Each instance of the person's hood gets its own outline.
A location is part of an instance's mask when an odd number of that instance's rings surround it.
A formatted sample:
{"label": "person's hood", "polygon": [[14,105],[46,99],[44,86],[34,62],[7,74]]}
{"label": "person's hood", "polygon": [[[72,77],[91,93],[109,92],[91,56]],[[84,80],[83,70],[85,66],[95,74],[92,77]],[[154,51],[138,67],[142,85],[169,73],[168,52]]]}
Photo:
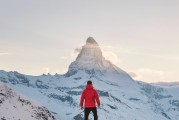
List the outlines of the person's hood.
{"label": "person's hood", "polygon": [[93,86],[91,84],[87,84],[86,87],[86,89],[90,90],[88,89],[93,89]]}

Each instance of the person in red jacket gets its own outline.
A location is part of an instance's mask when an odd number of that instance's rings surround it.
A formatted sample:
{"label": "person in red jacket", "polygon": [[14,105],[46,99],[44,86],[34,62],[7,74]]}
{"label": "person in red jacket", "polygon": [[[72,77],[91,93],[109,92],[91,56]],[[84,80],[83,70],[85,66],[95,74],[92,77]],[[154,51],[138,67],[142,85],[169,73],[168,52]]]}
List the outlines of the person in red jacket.
{"label": "person in red jacket", "polygon": [[92,81],[88,80],[90,81],[87,81],[86,89],[84,90],[83,91],[81,95],[80,106],[82,110],[83,108],[83,104],[85,100],[85,104],[84,107],[85,105],[84,116],[85,116],[84,120],[88,120],[89,113],[92,111],[94,116],[94,120],[97,120],[98,118],[97,114],[96,101],[98,105],[98,108],[100,108],[100,103],[99,96],[97,92],[93,87],[92,85]]}

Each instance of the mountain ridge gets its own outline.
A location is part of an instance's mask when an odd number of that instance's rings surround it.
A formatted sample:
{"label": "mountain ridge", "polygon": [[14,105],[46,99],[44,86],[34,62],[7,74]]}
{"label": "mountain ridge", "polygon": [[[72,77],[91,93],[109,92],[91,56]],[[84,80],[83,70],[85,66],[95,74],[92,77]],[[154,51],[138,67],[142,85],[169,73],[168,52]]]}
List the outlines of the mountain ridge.
{"label": "mountain ridge", "polygon": [[[0,83],[0,118],[3,120],[25,119],[34,120],[40,120],[38,119],[45,120],[55,120],[54,116],[52,116],[50,112],[44,107],[40,105],[38,104],[40,103],[35,103],[29,100],[27,100],[27,98],[19,94],[12,89],[10,88],[6,85],[1,82]],[[22,113],[24,114],[19,114]]]}

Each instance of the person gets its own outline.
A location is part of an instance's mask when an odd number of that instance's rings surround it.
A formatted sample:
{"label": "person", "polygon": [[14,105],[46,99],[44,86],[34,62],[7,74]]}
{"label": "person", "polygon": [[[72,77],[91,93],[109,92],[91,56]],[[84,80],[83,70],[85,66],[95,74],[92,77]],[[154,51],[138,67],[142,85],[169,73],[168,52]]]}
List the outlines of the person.
{"label": "person", "polygon": [[99,96],[97,92],[93,87],[92,82],[90,79],[89,81],[87,81],[86,89],[84,89],[81,95],[80,104],[81,109],[83,109],[83,104],[85,100],[85,104],[84,107],[85,105],[84,114],[84,120],[88,120],[89,113],[92,111],[93,112],[94,120],[98,120],[97,110],[96,105],[96,101],[99,109],[100,107],[100,101]]}

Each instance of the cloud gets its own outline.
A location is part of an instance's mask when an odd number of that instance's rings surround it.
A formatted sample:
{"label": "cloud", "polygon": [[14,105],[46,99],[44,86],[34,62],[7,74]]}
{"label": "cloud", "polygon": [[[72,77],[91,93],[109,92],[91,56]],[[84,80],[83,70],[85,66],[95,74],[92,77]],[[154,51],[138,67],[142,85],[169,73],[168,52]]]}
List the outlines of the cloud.
{"label": "cloud", "polygon": [[81,52],[81,48],[76,48],[74,51],[74,53],[80,53]]}
{"label": "cloud", "polygon": [[137,80],[142,78],[142,75],[139,74],[135,72],[130,72],[128,73],[132,78]]}
{"label": "cloud", "polygon": [[80,48],[75,48],[75,50],[70,51],[70,55],[73,57],[75,57],[80,53],[82,49]]}
{"label": "cloud", "polygon": [[141,69],[134,70],[130,72],[129,73],[132,78],[137,80],[141,80],[149,83],[154,82],[159,82],[163,80],[165,73],[164,72],[160,70],[156,70],[148,68],[139,68]]}
{"label": "cloud", "polygon": [[43,67],[45,68],[42,68],[43,73],[48,74],[50,71],[51,70],[47,67]]}
{"label": "cloud", "polygon": [[0,52],[0,56],[7,55],[9,55],[13,53],[4,52]]}
{"label": "cloud", "polygon": [[56,72],[56,73],[60,74],[64,74],[67,73],[68,69],[69,68],[64,67],[66,68],[60,69],[62,70],[57,69]]}
{"label": "cloud", "polygon": [[118,56],[114,53],[110,51],[103,51],[103,54],[106,59],[110,61],[114,64],[117,64],[121,62],[121,60],[119,60]]}

